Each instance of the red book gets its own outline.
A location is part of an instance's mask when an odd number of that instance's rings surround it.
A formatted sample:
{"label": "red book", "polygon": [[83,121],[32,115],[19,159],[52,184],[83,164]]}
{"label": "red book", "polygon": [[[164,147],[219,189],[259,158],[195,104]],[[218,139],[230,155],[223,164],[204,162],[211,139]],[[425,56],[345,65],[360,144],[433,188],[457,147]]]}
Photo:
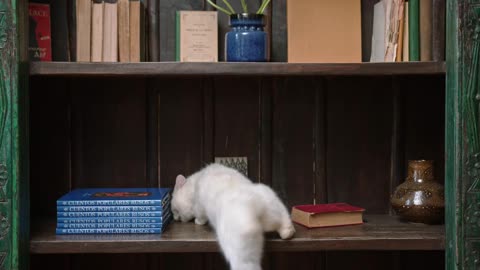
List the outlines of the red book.
{"label": "red book", "polygon": [[29,3],[29,56],[32,61],[52,61],[51,42],[50,14],[50,8],[48,4]]}
{"label": "red book", "polygon": [[347,225],[362,224],[363,220],[362,216],[365,209],[344,203],[333,203],[329,204],[303,205],[293,206],[291,215],[293,222],[300,224],[309,228],[320,227],[343,226]]}

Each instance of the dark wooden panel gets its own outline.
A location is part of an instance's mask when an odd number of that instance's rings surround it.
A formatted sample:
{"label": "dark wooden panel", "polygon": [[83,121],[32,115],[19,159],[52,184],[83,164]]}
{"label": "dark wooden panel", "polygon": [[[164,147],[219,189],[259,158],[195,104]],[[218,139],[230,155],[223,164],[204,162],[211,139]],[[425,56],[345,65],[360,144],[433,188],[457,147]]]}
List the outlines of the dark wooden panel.
{"label": "dark wooden panel", "polygon": [[316,80],[312,78],[289,78],[275,80],[275,88],[273,100],[273,154],[272,158],[273,162],[273,186],[290,209],[292,205],[313,203],[314,197],[314,175],[313,168],[314,164],[313,137],[314,131],[313,124],[315,108],[315,84]]}
{"label": "dark wooden panel", "polygon": [[215,157],[244,156],[248,158],[248,177],[254,181],[258,181],[260,176],[259,163],[259,147],[260,143],[259,139],[259,126],[260,110],[259,106],[260,96],[260,88],[261,84],[259,79],[249,79],[232,78],[228,79],[215,79],[214,92],[215,107],[214,111],[215,117],[215,128],[214,139],[215,137],[214,153]]}
{"label": "dark wooden panel", "polygon": [[204,0],[159,0],[159,9],[160,49],[160,61],[175,61],[176,27],[176,11],[185,10],[202,10],[204,7]]}
{"label": "dark wooden panel", "polygon": [[271,269],[280,270],[288,270],[292,269],[299,270],[320,270],[325,269],[323,266],[323,253],[307,252],[300,253],[271,253]]}
{"label": "dark wooden panel", "polygon": [[146,255],[142,254],[77,254],[71,257],[71,270],[81,270],[86,269],[93,270],[116,269],[124,269],[147,270],[147,264]]}
{"label": "dark wooden panel", "polygon": [[394,253],[390,252],[374,251],[342,251],[340,252],[326,252],[326,269],[331,270],[343,270],[358,269],[381,270],[389,269],[393,270],[397,268],[391,263],[394,262]]}
{"label": "dark wooden panel", "polygon": [[[413,224],[401,222],[395,217],[384,215],[365,215],[366,224],[361,225],[336,227],[317,229],[310,229],[297,225],[295,237],[290,240],[282,240],[275,234],[269,234],[266,241],[265,248],[266,252],[297,252],[331,250],[443,250],[445,246],[444,225],[431,225]],[[200,226],[193,223],[184,223],[176,222],[169,225],[165,232],[161,235],[89,235],[59,236],[55,235],[55,218],[33,222],[30,249],[31,253],[123,253],[160,252],[219,252],[219,247],[212,229],[207,226]]]}
{"label": "dark wooden panel", "polygon": [[230,270],[229,265],[225,258],[224,258],[223,254],[219,253],[210,253],[205,256],[205,263],[204,268],[207,270]]}
{"label": "dark wooden panel", "polygon": [[400,258],[399,263],[401,267],[398,269],[407,270],[440,270],[445,269],[445,252],[441,251],[401,251],[400,254]]}
{"label": "dark wooden panel", "polygon": [[36,76],[136,76],[140,77],[151,76],[189,76],[224,75],[263,76],[270,75],[293,76],[301,76],[312,75],[317,76],[326,75],[335,76],[358,75],[405,75],[412,74],[416,75],[435,74],[445,74],[445,62],[412,62],[390,63],[346,63],[342,64],[316,63],[307,64],[297,63],[188,63],[171,62],[153,63],[87,63],[39,62],[32,62],[30,65],[30,74]]}
{"label": "dark wooden panel", "polygon": [[259,181],[272,187],[272,134],[273,110],[272,112],[273,104],[273,79],[267,79],[261,78],[260,101],[260,116],[259,127],[260,133],[259,135],[260,139],[259,160],[260,174]]}
{"label": "dark wooden panel", "polygon": [[144,80],[105,79],[89,80],[77,79],[72,82],[72,171],[73,179],[72,188],[87,187],[139,187],[147,185],[145,168],[146,160],[146,93]]}
{"label": "dark wooden panel", "polygon": [[200,269],[198,270],[206,269],[210,270],[212,268],[204,268],[204,261],[205,255],[200,253],[169,253],[171,254],[166,254],[150,255],[149,265],[148,269],[153,270],[185,270]]}
{"label": "dark wooden panel", "polygon": [[271,61],[280,62],[287,62],[287,46],[288,48],[287,39],[287,15],[286,0],[276,0],[271,2],[272,14],[272,33],[271,56]]}
{"label": "dark wooden panel", "polygon": [[30,198],[31,212],[33,216],[56,215],[55,200],[70,190],[70,131],[69,127],[70,123],[70,98],[68,89],[68,81],[62,79],[58,80],[42,78],[33,78],[30,82],[31,87],[30,92],[30,184],[31,195]]}
{"label": "dark wooden panel", "polygon": [[174,187],[176,175],[181,174],[187,176],[195,172],[204,166],[203,161],[202,143],[203,139],[203,95],[202,91],[203,79],[192,79],[190,80],[158,80],[156,84],[156,88],[158,92],[158,114],[159,124],[158,128],[159,152],[158,162],[160,171],[158,182],[161,187]]}
{"label": "dark wooden panel", "polygon": [[30,256],[30,269],[37,269],[42,270],[40,269],[57,270],[66,270],[70,269],[71,261],[71,255],[59,254],[43,254],[41,255],[35,254]]}
{"label": "dark wooden panel", "polygon": [[371,83],[372,78],[352,78],[348,80],[333,80],[328,81],[327,128],[327,171],[328,201],[333,202],[345,202],[364,207],[368,213],[387,213],[389,208],[390,153],[391,149],[392,97],[391,84],[389,78],[375,78],[375,84]]}
{"label": "dark wooden panel", "polygon": [[[402,89],[405,89],[405,124],[405,166],[408,166],[408,160],[415,159],[433,159],[435,168],[434,172],[436,180],[440,183],[444,184],[444,135],[445,119],[444,115],[445,93],[444,77],[431,76],[412,79],[411,77],[404,78],[402,82]],[[402,183],[405,179],[406,167],[403,171]]]}

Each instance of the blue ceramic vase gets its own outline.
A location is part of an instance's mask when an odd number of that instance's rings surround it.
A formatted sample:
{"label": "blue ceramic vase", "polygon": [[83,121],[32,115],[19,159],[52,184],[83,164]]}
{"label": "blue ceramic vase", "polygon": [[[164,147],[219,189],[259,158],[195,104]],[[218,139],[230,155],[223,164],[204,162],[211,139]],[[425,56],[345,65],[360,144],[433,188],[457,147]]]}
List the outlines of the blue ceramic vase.
{"label": "blue ceramic vase", "polygon": [[267,35],[264,31],[265,22],[264,21],[264,16],[260,14],[254,14],[243,13],[239,14],[234,14],[230,15],[230,24],[231,30],[225,34],[225,45],[226,49],[225,56],[227,62],[263,62],[267,61]]}

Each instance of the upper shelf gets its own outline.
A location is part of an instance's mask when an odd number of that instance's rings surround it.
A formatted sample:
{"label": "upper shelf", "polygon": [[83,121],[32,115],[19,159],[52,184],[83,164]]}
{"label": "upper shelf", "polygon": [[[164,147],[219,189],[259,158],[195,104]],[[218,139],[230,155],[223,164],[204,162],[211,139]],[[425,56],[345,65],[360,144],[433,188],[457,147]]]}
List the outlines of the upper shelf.
{"label": "upper shelf", "polygon": [[[287,252],[333,250],[443,250],[445,246],[445,233],[443,225],[433,225],[411,224],[399,221],[397,217],[382,215],[366,215],[364,225],[358,225],[338,227],[311,229],[296,225],[296,234],[292,240],[281,240],[276,234],[268,235],[266,243],[266,251]],[[30,253],[133,253],[156,252],[218,252],[219,248],[212,230],[207,226],[200,226],[193,223],[171,223],[163,234],[145,235],[55,235],[55,219],[51,219],[33,223],[30,244]]]}
{"label": "upper shelf", "polygon": [[445,74],[445,62],[410,62],[388,63],[348,63],[342,64],[310,63],[284,63],[280,62],[258,63],[229,63],[225,62],[213,63],[196,63],[162,62],[122,63],[90,63],[68,62],[32,62],[30,65],[30,75],[37,76],[134,76],[142,77],[147,76],[196,76],[219,75],[242,76],[293,76],[318,75],[327,76],[374,75],[428,75]]}

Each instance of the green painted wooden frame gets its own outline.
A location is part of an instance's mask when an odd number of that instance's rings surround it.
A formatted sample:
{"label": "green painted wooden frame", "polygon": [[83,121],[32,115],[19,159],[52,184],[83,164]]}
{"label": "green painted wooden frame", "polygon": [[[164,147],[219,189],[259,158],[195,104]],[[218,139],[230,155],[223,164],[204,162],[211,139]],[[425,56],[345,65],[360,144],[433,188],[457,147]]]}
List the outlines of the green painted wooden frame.
{"label": "green painted wooden frame", "polygon": [[27,50],[27,30],[26,25],[27,21],[27,0],[0,0],[0,131],[0,269],[28,269],[29,222],[28,205],[28,171],[27,108],[27,90],[28,73]]}

